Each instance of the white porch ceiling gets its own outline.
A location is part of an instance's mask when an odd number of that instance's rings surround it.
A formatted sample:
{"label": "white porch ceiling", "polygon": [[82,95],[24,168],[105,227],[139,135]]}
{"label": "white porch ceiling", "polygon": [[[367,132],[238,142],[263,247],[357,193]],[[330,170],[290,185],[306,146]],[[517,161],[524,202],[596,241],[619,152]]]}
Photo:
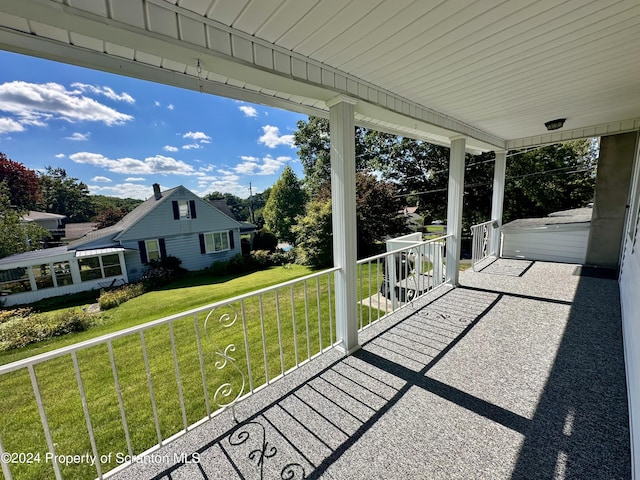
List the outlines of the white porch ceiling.
{"label": "white porch ceiling", "polygon": [[[446,144],[453,135],[465,135],[469,150],[518,147],[640,128],[640,2],[636,0],[350,0],[0,0],[0,48],[128,75],[317,115],[327,115],[326,101],[339,94],[357,98],[357,122],[375,128]],[[545,131],[544,122],[556,118],[568,118],[564,128],[551,134]],[[195,65],[202,65],[200,79]]]}

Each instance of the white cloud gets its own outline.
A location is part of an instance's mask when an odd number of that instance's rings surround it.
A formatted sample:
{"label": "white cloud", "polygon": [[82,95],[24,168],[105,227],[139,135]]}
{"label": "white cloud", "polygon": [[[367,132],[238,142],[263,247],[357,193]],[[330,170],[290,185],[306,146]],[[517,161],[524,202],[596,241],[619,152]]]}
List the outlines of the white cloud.
{"label": "white cloud", "polygon": [[199,191],[194,193],[203,196],[214,191],[229,193],[231,193],[241,198],[247,198],[249,193],[246,185],[238,183],[240,176],[232,174],[231,175],[204,177],[200,178],[198,183]]}
{"label": "white cloud", "polygon": [[244,114],[245,116],[250,117],[257,117],[258,114],[256,109],[253,107],[245,105],[238,107]]}
{"label": "white cloud", "polygon": [[68,90],[62,85],[55,83],[37,84],[20,81],[13,81],[0,84],[0,110],[14,115],[16,121],[22,125],[46,126],[50,120],[61,120],[73,123],[84,121],[101,122],[109,126],[120,125],[132,120],[132,116],[118,111],[81,94],[80,90]]}
{"label": "white cloud", "polygon": [[94,182],[102,182],[106,183],[111,182],[113,181],[109,178],[104,176],[96,176],[91,179]]}
{"label": "white cloud", "polygon": [[89,140],[90,132],[88,132],[84,134],[78,132],[74,132],[71,136],[67,137],[65,137],[65,139],[75,141],[85,141]]}
{"label": "white cloud", "polygon": [[145,178],[139,177],[128,177],[123,181],[128,182],[138,182],[145,181]]}
{"label": "white cloud", "polygon": [[189,132],[183,135],[183,138],[191,138],[191,139],[200,143],[211,143],[211,137],[207,135],[203,132],[193,132],[189,131]]}
{"label": "white cloud", "polygon": [[167,109],[172,110],[174,110],[174,106],[173,104],[169,104],[167,107]]}
{"label": "white cloud", "polygon": [[88,92],[104,96],[112,100],[125,102],[131,104],[135,103],[135,99],[125,92],[118,94],[112,89],[106,86],[98,86],[81,83],[78,82],[71,84],[71,87],[78,89],[81,92]]}
{"label": "white cloud", "polygon": [[270,148],[274,148],[280,145],[287,145],[293,148],[294,146],[294,135],[280,135],[279,128],[274,126],[266,125],[262,127],[264,134],[258,139],[258,143],[261,143],[265,145]]}
{"label": "white cloud", "polygon": [[177,175],[197,175],[193,167],[185,162],[161,155],[157,155],[153,157],[148,157],[143,160],[128,158],[111,159],[106,157],[101,154],[88,152],[79,152],[68,156],[71,160],[77,163],[95,165],[103,168],[115,173],[134,175],[161,174],[166,175],[170,174]]}
{"label": "white cloud", "polygon": [[284,156],[280,156],[274,159],[269,154],[261,159],[249,156],[241,156],[242,162],[235,166],[233,170],[237,173],[248,175],[271,175],[277,173],[285,163],[291,160],[291,157]]}
{"label": "white cloud", "polygon": [[199,144],[195,143],[193,144],[187,144],[182,146],[181,148],[186,150],[195,149],[199,149],[204,148]]}
{"label": "white cloud", "polygon": [[57,154],[56,153],[55,158],[65,158],[66,156],[65,154],[61,153]]}
{"label": "white cloud", "polygon": [[25,130],[23,126],[19,123],[9,118],[0,118],[0,133],[21,132]]}
{"label": "white cloud", "polygon": [[178,148],[173,146],[167,145],[166,144],[163,148],[163,150],[171,152],[175,152],[179,150]]}

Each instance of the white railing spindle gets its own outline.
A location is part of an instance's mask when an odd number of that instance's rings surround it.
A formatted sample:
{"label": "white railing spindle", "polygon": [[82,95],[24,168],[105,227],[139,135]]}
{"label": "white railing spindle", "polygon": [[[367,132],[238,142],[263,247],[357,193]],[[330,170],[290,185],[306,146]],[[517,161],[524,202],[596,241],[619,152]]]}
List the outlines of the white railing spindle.
{"label": "white railing spindle", "polygon": [[86,424],[93,455],[96,460],[95,464],[99,480],[103,479],[100,459],[100,455],[98,453],[94,430],[92,424],[87,402],[86,395],[78,362],[76,353],[74,350],[71,354],[74,369],[81,399]]}

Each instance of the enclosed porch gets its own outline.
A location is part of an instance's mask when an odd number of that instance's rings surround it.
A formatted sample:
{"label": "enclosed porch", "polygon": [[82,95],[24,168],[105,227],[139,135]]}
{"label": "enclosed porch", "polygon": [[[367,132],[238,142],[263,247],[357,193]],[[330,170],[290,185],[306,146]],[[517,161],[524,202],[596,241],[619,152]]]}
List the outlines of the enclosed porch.
{"label": "enclosed porch", "polygon": [[439,288],[360,333],[362,349],[346,358],[334,349],[236,405],[234,418],[231,408],[147,457],[136,457],[134,464],[112,477],[117,479],[308,478],[405,478],[456,479],[483,478],[630,479],[631,472],[628,413],[617,281],[576,275],[576,265],[500,259],[478,273],[469,270],[461,274],[459,288]]}

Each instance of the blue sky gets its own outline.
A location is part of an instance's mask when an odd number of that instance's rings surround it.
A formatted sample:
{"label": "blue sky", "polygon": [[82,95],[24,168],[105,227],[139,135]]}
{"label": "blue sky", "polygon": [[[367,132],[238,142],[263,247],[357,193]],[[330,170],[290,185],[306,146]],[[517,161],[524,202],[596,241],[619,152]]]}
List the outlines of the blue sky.
{"label": "blue sky", "polygon": [[300,114],[73,66],[7,52],[0,51],[0,152],[34,170],[42,170],[48,165],[66,169],[67,173],[88,185],[91,194],[144,199],[152,195],[152,184],[158,182],[164,190],[181,184],[201,196],[214,191],[230,192],[246,199],[250,181],[255,192],[264,190],[276,181],[285,165],[289,164],[300,178],[303,172],[291,140],[297,121],[307,117]]}

